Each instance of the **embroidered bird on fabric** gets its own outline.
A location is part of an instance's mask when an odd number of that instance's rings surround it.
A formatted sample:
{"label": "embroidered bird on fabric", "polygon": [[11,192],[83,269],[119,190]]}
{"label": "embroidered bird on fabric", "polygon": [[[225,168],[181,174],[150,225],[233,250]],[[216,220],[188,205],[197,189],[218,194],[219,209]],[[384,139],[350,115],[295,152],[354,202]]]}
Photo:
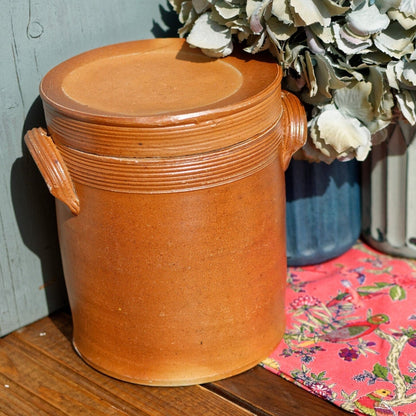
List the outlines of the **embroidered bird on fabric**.
{"label": "embroidered bird on fabric", "polygon": [[390,390],[384,389],[379,389],[357,399],[354,403],[357,409],[366,415],[372,416],[393,415],[395,414],[390,408],[386,407],[380,406],[380,402],[389,398],[392,398],[393,396]]}
{"label": "embroidered bird on fabric", "polygon": [[300,347],[304,347],[309,346],[316,343],[320,341],[333,342],[335,343],[338,342],[348,341],[362,337],[363,337],[371,333],[381,325],[381,324],[390,322],[388,316],[384,314],[376,314],[371,316],[365,321],[354,322],[348,323],[339,328],[333,330],[320,337],[319,341],[307,341],[303,342],[298,345]]}
{"label": "embroidered bird on fabric", "polygon": [[354,322],[349,323],[324,335],[322,339],[329,342],[336,342],[349,341],[357,338],[362,337],[371,333],[381,324],[385,323],[389,323],[389,319],[387,315],[383,314],[377,314],[369,317],[366,321]]}

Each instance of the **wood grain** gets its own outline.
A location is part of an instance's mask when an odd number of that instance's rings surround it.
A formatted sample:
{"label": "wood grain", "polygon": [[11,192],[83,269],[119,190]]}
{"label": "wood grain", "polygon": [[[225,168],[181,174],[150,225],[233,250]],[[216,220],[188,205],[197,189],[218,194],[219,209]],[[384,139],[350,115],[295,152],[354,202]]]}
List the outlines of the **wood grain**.
{"label": "wood grain", "polygon": [[[77,356],[70,343],[71,333],[71,321],[68,315],[60,314],[51,318],[46,318],[30,326],[9,335],[0,341],[0,381],[10,387],[0,389],[0,410],[11,416],[18,414],[74,415],[147,415],[172,416],[225,415],[248,416],[252,413],[200,386],[169,388],[145,387],[119,381],[103,375],[89,367]],[[22,402],[26,406],[18,411],[15,410]],[[32,412],[33,408],[40,409],[43,413]],[[16,399],[12,403],[10,397]]]}
{"label": "wood grain", "polygon": [[350,414],[326,401],[315,396],[261,367],[257,366],[251,370],[240,375],[227,379],[213,383],[207,387],[211,390],[235,402],[248,409],[256,409],[256,414],[267,415],[292,416],[344,416]]}
{"label": "wood grain", "polygon": [[255,368],[240,375],[210,384],[185,387],[165,388],[141,386],[119,381],[101,374],[84,363],[76,354],[71,345],[72,331],[71,316],[66,312],[59,312],[12,333],[0,340],[0,416],[47,416],[112,415],[203,416],[220,416],[224,415],[247,416],[251,415],[266,416],[344,416],[348,413],[290,383],[260,367]]}

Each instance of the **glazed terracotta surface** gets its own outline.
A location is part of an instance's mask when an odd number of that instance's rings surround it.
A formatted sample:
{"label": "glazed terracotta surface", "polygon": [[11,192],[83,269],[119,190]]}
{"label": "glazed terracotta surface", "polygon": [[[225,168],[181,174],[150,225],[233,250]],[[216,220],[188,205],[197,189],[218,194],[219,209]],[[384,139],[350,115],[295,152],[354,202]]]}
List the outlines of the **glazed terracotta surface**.
{"label": "glazed terracotta surface", "polygon": [[206,382],[230,376],[252,367],[268,355],[281,339],[284,331],[284,297],[286,277],[284,172],[292,154],[305,142],[305,113],[295,97],[280,90],[281,70],[274,62],[245,55],[216,60],[207,57],[178,39],[156,39],[109,46],[74,57],[51,70],[42,81],[41,88],[49,134],[37,128],[27,133],[26,142],[52,193],[57,199],[58,228],[65,276],[74,324],[74,345],[79,354],[96,369],[120,379],[148,385],[182,385]]}

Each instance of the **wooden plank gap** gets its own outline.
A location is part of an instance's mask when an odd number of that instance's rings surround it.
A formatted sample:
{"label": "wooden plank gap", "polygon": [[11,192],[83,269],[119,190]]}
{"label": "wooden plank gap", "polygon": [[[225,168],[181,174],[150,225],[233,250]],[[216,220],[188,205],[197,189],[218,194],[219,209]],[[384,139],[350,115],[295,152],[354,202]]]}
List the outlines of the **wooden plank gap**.
{"label": "wooden plank gap", "polygon": [[71,384],[73,389],[79,391],[83,390],[83,393],[88,396],[93,400],[98,400],[103,403],[109,408],[113,408],[121,414],[135,416],[139,414],[144,415],[151,415],[151,413],[144,412],[136,407],[131,405],[82,375],[66,366],[64,362],[38,349],[32,347],[22,339],[15,337],[12,334],[4,340],[4,345],[10,345],[10,349],[16,351],[20,350],[25,356],[25,360],[29,360],[40,366],[49,373],[53,374],[53,378],[57,381],[58,375],[68,384]]}
{"label": "wooden plank gap", "polygon": [[49,404],[48,402],[37,396],[20,384],[16,382],[0,372],[0,415],[5,414],[11,416],[19,415],[20,416],[66,416],[66,414],[62,412],[56,407]]}
{"label": "wooden plank gap", "polygon": [[228,391],[214,384],[210,383],[211,384],[207,384],[201,385],[205,388],[210,391],[235,403],[241,407],[252,413],[253,413],[257,416],[276,416],[275,414],[268,412],[254,404],[249,402],[243,398]]}
{"label": "wooden plank gap", "polygon": [[18,348],[6,339],[2,340],[0,352],[0,368],[14,383],[26,388],[30,393],[33,398],[37,398],[47,402],[52,406],[56,407],[65,414],[73,414],[79,416],[89,415],[100,416],[110,415],[114,416],[141,415],[148,416],[137,409],[133,412],[127,413],[121,408],[117,409],[113,404],[107,402],[90,391],[83,388],[73,379],[69,379],[62,375],[43,360],[39,360],[38,354],[30,354],[30,352]]}
{"label": "wooden plank gap", "polygon": [[45,318],[15,332],[4,339],[13,344],[13,350],[18,352],[23,348],[28,354],[33,350],[38,352],[43,358],[36,357],[35,361],[46,360],[51,365],[63,366],[65,370],[59,369],[52,377],[56,378],[66,376],[68,371],[83,377],[83,384],[98,386],[94,388],[97,395],[112,394],[124,403],[128,403],[135,411],[134,415],[138,415],[139,409],[147,415],[158,416],[208,416],[219,415],[248,416],[253,414],[243,408],[217,395],[198,385],[183,387],[158,387],[142,386],[117,380],[102,374],[86,364],[77,356],[71,345],[70,337],[72,326],[70,318],[67,313],[61,313],[49,318]]}
{"label": "wooden plank gap", "polygon": [[259,366],[237,376],[206,385],[207,388],[237,403],[241,406],[247,409],[257,409],[258,414],[262,416],[341,416],[350,415],[350,413],[321,398],[320,398]]}

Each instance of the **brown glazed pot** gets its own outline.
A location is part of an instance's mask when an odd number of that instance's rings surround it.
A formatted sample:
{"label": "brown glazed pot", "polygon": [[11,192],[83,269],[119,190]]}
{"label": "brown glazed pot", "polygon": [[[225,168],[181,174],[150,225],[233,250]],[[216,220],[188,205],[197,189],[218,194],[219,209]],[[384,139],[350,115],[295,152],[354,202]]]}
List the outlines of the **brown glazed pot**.
{"label": "brown glazed pot", "polygon": [[302,107],[294,96],[280,90],[281,68],[270,60],[244,55],[215,60],[188,46],[181,39],[154,39],[114,45],[89,51],[60,64],[45,75],[40,87],[49,135],[42,129],[30,130],[24,138],[57,203],[57,220],[64,271],[74,325],[73,344],[80,356],[93,367],[116,378],[140,384],[167,386],[202,383],[234,375],[255,365],[269,354],[281,339],[284,331],[284,297],[286,276],[284,172],[293,153],[305,142],[306,118]]}

